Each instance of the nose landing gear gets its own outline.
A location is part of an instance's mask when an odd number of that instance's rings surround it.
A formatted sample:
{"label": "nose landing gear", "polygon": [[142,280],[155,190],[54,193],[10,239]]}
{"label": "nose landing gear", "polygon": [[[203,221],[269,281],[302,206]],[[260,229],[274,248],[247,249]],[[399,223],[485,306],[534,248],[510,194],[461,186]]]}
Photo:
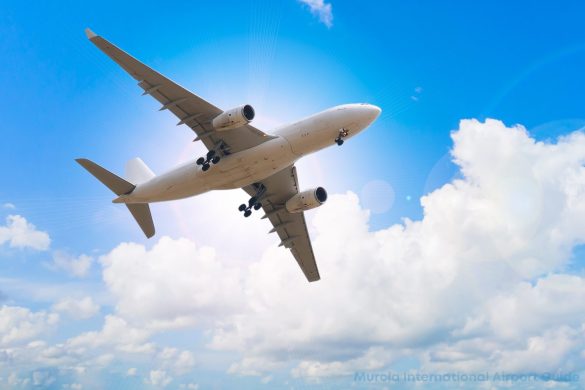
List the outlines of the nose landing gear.
{"label": "nose landing gear", "polygon": [[249,217],[252,213],[252,209],[259,210],[262,206],[261,199],[265,196],[266,192],[266,187],[262,184],[255,183],[254,186],[257,190],[256,194],[249,199],[248,204],[241,204],[238,208],[238,210],[244,213],[244,217]]}
{"label": "nose landing gear", "polygon": [[349,132],[347,129],[343,128],[339,130],[339,134],[337,138],[334,139],[335,143],[339,146],[343,145],[344,141],[343,138],[347,137],[349,133]]}

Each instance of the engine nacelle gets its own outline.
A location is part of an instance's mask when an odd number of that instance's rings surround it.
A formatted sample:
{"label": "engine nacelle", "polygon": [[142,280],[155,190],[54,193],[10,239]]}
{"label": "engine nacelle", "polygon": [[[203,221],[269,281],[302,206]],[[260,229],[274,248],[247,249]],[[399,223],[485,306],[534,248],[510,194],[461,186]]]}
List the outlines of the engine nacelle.
{"label": "engine nacelle", "polygon": [[221,131],[237,128],[243,126],[247,124],[253,120],[255,116],[255,112],[252,106],[247,104],[223,112],[212,120],[212,125],[216,130]]}
{"label": "engine nacelle", "polygon": [[301,192],[295,195],[286,202],[285,206],[288,212],[293,213],[297,213],[312,209],[317,207],[323,204],[327,199],[327,193],[325,189],[321,187],[316,188],[312,189]]}

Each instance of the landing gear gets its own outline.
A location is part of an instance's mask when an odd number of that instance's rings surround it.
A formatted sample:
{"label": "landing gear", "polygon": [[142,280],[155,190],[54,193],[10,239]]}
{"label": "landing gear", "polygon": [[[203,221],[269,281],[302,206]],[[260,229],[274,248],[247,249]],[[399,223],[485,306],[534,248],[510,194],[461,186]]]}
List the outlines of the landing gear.
{"label": "landing gear", "polygon": [[337,145],[339,146],[343,145],[344,141],[343,138],[347,137],[350,131],[344,128],[343,128],[339,130],[339,132],[338,137],[334,140]]}
{"label": "landing gear", "polygon": [[238,208],[239,211],[244,213],[244,217],[249,217],[252,213],[252,209],[256,210],[260,210],[262,207],[261,199],[265,196],[266,192],[266,187],[262,184],[256,183],[252,185],[256,188],[256,194],[249,199],[248,204],[241,204]]}
{"label": "landing gear", "polygon": [[202,170],[205,171],[209,170],[211,164],[218,164],[221,159],[221,157],[214,148],[208,152],[207,153],[205,157],[201,157],[196,160],[196,164],[202,166]]}

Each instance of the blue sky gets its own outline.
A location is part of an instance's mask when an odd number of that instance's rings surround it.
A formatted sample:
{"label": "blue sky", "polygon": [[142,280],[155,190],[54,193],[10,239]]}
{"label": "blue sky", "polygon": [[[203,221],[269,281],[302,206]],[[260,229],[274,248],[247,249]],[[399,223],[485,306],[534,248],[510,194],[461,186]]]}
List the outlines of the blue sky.
{"label": "blue sky", "polygon": [[[232,306],[241,304],[240,297],[228,296],[208,304],[225,308],[212,315],[200,306],[177,307],[174,320],[183,316],[198,319],[181,326],[152,325],[161,318],[157,307],[138,313],[129,309],[133,290],[119,285],[114,272],[131,272],[119,264],[123,243],[146,247],[144,256],[128,262],[139,267],[143,258],[154,260],[159,237],[168,236],[174,246],[207,259],[207,247],[232,277],[249,287],[268,259],[283,257],[262,221],[243,221],[235,208],[246,197],[241,192],[213,195],[152,207],[158,236],[146,241],[125,210],[110,203],[112,195],[73,161],[86,156],[121,174],[126,160],[139,155],[157,173],[202,152],[189,129],[175,126],[176,120],[140,91],[133,80],[87,41],[83,31],[87,26],[183,86],[225,109],[245,102],[254,105],[263,131],[341,103],[368,102],[380,106],[384,113],[372,127],[340,148],[330,148],[298,164],[301,186],[322,185],[341,198],[331,203],[348,212],[347,219],[382,241],[395,244],[392,228],[408,232],[410,221],[423,221],[420,226],[457,225],[457,216],[434,214],[439,205],[458,204],[460,197],[447,202],[447,184],[459,180],[482,189],[495,187],[495,199],[514,199],[505,207],[492,210],[462,251],[445,252],[446,259],[454,253],[482,253],[481,234],[502,212],[512,215],[508,228],[528,229],[526,208],[538,207],[538,228],[493,258],[511,264],[531,264],[529,271],[515,269],[520,278],[500,291],[488,284],[480,302],[522,290],[521,285],[546,286],[552,276],[581,278],[582,226],[573,221],[554,224],[548,215],[580,215],[577,203],[553,203],[582,192],[579,173],[567,174],[567,182],[577,186],[556,197],[543,189],[566,188],[544,176],[562,177],[560,164],[538,174],[538,168],[572,155],[581,141],[573,137],[556,159],[541,153],[541,146],[505,154],[507,145],[515,145],[514,124],[523,125],[530,141],[559,146],[558,138],[585,127],[582,93],[585,86],[585,35],[581,21],[585,6],[576,1],[546,2],[405,2],[291,1],[227,2],[129,2],[37,4],[7,3],[0,5],[0,162],[2,182],[0,193],[0,245],[0,289],[7,327],[0,334],[21,331],[24,323],[7,319],[22,308],[22,321],[39,325],[29,336],[0,343],[0,351],[15,350],[38,340],[67,354],[67,359],[24,364],[15,357],[0,360],[0,375],[6,382],[14,372],[16,387],[39,385],[57,389],[76,384],[90,388],[195,385],[205,388],[312,386],[328,388],[355,385],[347,372],[311,377],[315,362],[366,370],[360,359],[384,360],[376,371],[432,367],[440,373],[445,367],[428,365],[437,345],[455,349],[462,341],[444,336],[456,334],[459,325],[446,322],[403,343],[340,333],[328,343],[312,333],[303,336],[307,342],[283,359],[284,347],[247,354],[247,337],[232,334],[232,344],[220,340],[238,325]],[[107,316],[126,323],[145,353],[131,353],[116,343],[92,346],[103,349],[99,357],[71,351],[76,337],[106,330]],[[318,236],[317,256],[335,258],[324,230],[326,216],[342,219],[344,214],[316,210],[312,234]],[[501,144],[480,135],[487,117],[503,121],[502,137],[513,137]],[[32,241],[21,245],[9,238],[18,223],[11,215],[26,219],[20,226]],[[568,242],[543,248],[541,232],[558,231]],[[560,371],[583,370],[571,356],[550,365]],[[577,329],[583,316],[566,314],[556,328]],[[534,164],[535,182],[516,181],[516,171]],[[317,353],[308,347],[312,338],[331,353]],[[451,162],[454,143],[460,146],[459,166]],[[349,263],[368,261],[357,248]],[[493,178],[484,165],[511,175]],[[483,160],[483,146],[501,145]],[[526,254],[537,247],[549,260]],[[152,289],[172,273],[152,278]],[[544,328],[534,332],[533,339],[553,332]],[[257,361],[270,362],[264,371],[252,366]],[[461,119],[477,119],[479,124],[460,125]],[[252,311],[245,317],[254,321],[264,317]],[[420,198],[438,189],[428,200],[423,208]],[[486,125],[494,138],[501,128]],[[455,294],[463,290],[445,288],[440,293]],[[494,239],[489,247],[507,245]],[[404,352],[418,347],[418,355]],[[87,312],[82,318],[69,312]],[[502,160],[515,166],[500,167]],[[416,329],[419,317],[410,319]]]}

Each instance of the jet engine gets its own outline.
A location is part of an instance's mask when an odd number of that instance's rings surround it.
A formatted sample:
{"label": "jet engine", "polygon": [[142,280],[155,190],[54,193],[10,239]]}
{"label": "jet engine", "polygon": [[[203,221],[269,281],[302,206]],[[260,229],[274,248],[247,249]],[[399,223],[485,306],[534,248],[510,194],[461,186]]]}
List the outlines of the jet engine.
{"label": "jet engine", "polygon": [[228,130],[236,128],[243,126],[247,124],[253,120],[255,116],[255,111],[251,105],[246,104],[223,112],[212,120],[212,125],[216,130],[221,131]]}
{"label": "jet engine", "polygon": [[313,189],[312,189],[301,192],[295,195],[286,202],[285,206],[288,212],[293,213],[297,213],[312,209],[322,205],[327,199],[327,194],[326,190],[322,187],[318,187]]}

